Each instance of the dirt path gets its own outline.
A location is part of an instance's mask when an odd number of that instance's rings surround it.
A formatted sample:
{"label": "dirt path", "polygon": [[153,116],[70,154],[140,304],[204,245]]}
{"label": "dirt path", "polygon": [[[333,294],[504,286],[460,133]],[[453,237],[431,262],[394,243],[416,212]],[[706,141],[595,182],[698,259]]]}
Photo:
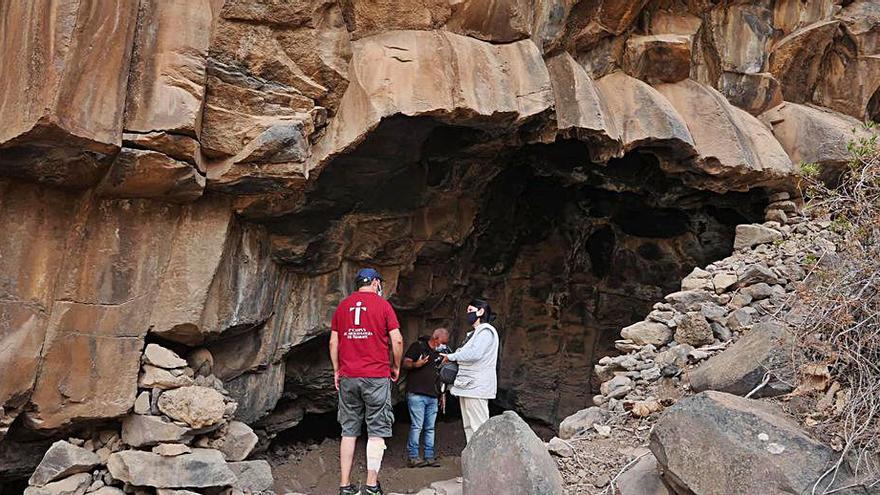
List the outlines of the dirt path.
{"label": "dirt path", "polygon": [[[380,475],[380,480],[385,492],[413,493],[435,481],[445,480],[460,476],[460,453],[466,443],[459,418],[442,421],[438,418],[435,444],[442,467],[428,468],[406,468],[406,445],[409,423],[396,422],[393,430],[394,436],[389,440]],[[284,455],[270,455],[268,459],[272,466],[275,479],[275,491],[280,494],[296,492],[312,495],[328,495],[338,493],[338,457],[339,439],[333,438],[309,445],[299,444],[288,446],[289,452]],[[364,446],[364,439],[360,438],[358,444],[352,476],[353,482],[362,482],[366,477]]]}

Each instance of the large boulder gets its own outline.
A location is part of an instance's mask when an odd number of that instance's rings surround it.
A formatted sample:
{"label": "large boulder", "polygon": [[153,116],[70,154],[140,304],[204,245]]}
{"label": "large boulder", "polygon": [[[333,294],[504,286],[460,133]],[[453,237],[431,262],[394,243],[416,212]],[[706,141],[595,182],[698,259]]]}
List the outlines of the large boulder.
{"label": "large boulder", "polygon": [[[710,391],[685,398],[666,410],[655,425],[650,437],[650,447],[662,470],[664,478],[676,493],[697,493],[703,495],[752,494],[810,493],[814,483],[839,457],[838,453],[809,437],[799,426],[771,404],[719,392]],[[845,487],[853,482],[845,464],[838,474],[833,488]],[[827,489],[832,477],[827,477],[819,486],[820,490]],[[857,489],[847,493],[868,493]]]}
{"label": "large boulder", "polygon": [[91,451],[62,440],[53,443],[28,481],[30,485],[43,486],[50,482],[75,474],[86,472],[102,462],[99,456]]}
{"label": "large boulder", "polygon": [[845,170],[852,157],[848,147],[849,142],[867,137],[871,134],[864,130],[861,122],[855,118],[821,107],[786,102],[763,113],[760,118],[766,125],[770,126],[775,137],[795,163],[813,163],[820,166],[821,177],[828,181],[833,181]]}
{"label": "large boulder", "polygon": [[470,495],[497,493],[504,493],[512,495],[546,495],[563,493],[563,479],[544,444],[524,421],[515,412],[507,411],[501,415],[491,418],[476,432],[462,454],[463,494]]}
{"label": "large boulder", "polygon": [[756,392],[755,397],[772,396],[790,392],[793,388],[780,376],[790,361],[794,339],[790,332],[782,326],[771,322],[755,324],[749,332],[724,351],[710,358],[688,374],[691,388],[698,392],[709,390],[714,390],[742,396],[746,395],[763,381],[765,373],[770,373],[770,380],[760,391]]}
{"label": "large boulder", "polygon": [[208,448],[213,448],[221,451],[224,455],[227,461],[242,461],[248,457],[258,442],[258,437],[248,425],[239,421],[232,421],[220,430],[218,439],[211,439],[206,437],[198,441],[197,445]]}
{"label": "large boulder", "polygon": [[214,425],[222,421],[226,408],[223,395],[212,388],[197,386],[187,386],[164,392],[159,398],[158,407],[163,413],[176,420],[184,422],[194,428],[202,428]]}
{"label": "large boulder", "polygon": [[107,463],[108,470],[114,478],[133,485],[160,488],[201,488],[231,486],[237,481],[236,475],[232,472],[219,451],[208,449],[193,449],[192,453],[171,457],[164,456],[150,452],[128,450],[111,454]]}
{"label": "large boulder", "polygon": [[274,481],[272,474],[271,467],[267,461],[263,460],[252,460],[254,461],[230,462],[228,465],[230,469],[235,475],[237,480],[232,487],[247,493],[254,493],[263,492],[272,488]]}

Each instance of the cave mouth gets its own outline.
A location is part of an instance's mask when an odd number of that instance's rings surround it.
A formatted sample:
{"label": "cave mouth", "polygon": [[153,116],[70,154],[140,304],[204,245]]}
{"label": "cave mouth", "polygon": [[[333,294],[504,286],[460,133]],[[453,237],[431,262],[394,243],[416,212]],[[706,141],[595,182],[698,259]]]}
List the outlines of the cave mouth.
{"label": "cave mouth", "polygon": [[[463,309],[472,296],[486,297],[500,316],[496,322],[502,338],[498,396],[492,406],[516,411],[529,420],[552,428],[570,414],[590,405],[599,385],[592,377],[593,366],[601,357],[614,353],[613,343],[621,328],[644,318],[656,301],[679,288],[680,280],[696,266],[702,266],[731,254],[736,224],[762,221],[766,191],[720,193],[699,189],[666,172],[656,150],[636,150],[602,164],[591,162],[589,144],[571,138],[531,144],[515,136],[484,129],[443,124],[431,118],[388,118],[355,149],[333,160],[313,184],[300,208],[264,222],[273,237],[284,240],[274,254],[292,270],[311,275],[351,266],[374,265],[393,282],[390,301],[397,311],[407,343],[441,325],[452,330],[454,344],[464,337]],[[295,402],[300,411],[315,413],[335,410],[335,395],[308,388],[309,375],[291,363],[314,360],[315,348],[310,345],[289,354],[284,397],[276,410],[289,410]],[[285,247],[305,243],[294,252]],[[297,436],[286,434],[285,443]]]}

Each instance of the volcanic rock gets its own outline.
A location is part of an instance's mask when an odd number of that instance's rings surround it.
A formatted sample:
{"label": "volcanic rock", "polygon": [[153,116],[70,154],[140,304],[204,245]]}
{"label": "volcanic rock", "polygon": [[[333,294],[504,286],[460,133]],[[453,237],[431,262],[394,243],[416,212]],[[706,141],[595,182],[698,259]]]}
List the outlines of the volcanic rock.
{"label": "volcanic rock", "polygon": [[689,312],[676,327],[674,337],[675,341],[681,344],[687,344],[696,347],[712,343],[714,339],[713,333],[709,324],[700,312]]}
{"label": "volcanic rock", "polygon": [[[512,495],[541,494],[563,494],[563,480],[554,462],[543,443],[534,433],[529,426],[512,411],[507,411],[501,415],[490,418],[474,435],[462,454],[463,493],[508,493]],[[509,447],[501,450],[496,447],[503,444]]]}
{"label": "volcanic rock", "polygon": [[[650,441],[650,447],[664,473],[664,478],[675,491],[717,495],[732,493],[801,493],[810,491],[813,484],[836,459],[838,454],[808,436],[795,424],[770,404],[719,392],[704,392],[681,400],[666,410],[652,430]],[[834,487],[848,486],[851,481],[845,465],[835,480]],[[711,459],[715,462],[696,462],[697,459]]]}
{"label": "volcanic rock", "polygon": [[187,361],[179,357],[176,353],[159,345],[150,343],[146,347],[144,353],[144,362],[154,366],[169,369],[181,368],[187,366]]}
{"label": "volcanic rock", "polygon": [[598,407],[590,407],[582,410],[564,419],[559,426],[559,438],[566,440],[575,436],[579,433],[590,429],[595,424],[606,420],[606,412]]}
{"label": "volcanic rock", "polygon": [[100,458],[94,452],[62,440],[52,444],[29,480],[29,484],[41,487],[49,483],[74,474],[87,472],[100,463]]}
{"label": "volcanic rock", "polygon": [[84,495],[92,482],[92,476],[88,473],[81,473],[41,486],[30,486],[24,490],[24,495]]}
{"label": "volcanic rock", "polygon": [[791,391],[791,386],[781,379],[786,375],[780,376],[791,357],[793,338],[787,329],[775,323],[761,323],[753,326],[751,330],[724,351],[710,358],[689,374],[691,388],[696,391],[715,390],[737,395],[745,395],[754,389],[763,381],[765,373],[770,373],[770,380],[754,397],[774,396]]}
{"label": "volcanic rock", "polygon": [[784,239],[782,233],[774,229],[760,225],[748,224],[743,224],[736,227],[736,235],[734,243],[734,249],[738,249],[749,248],[757,245]]}
{"label": "volcanic rock", "polygon": [[110,456],[107,466],[112,476],[119,480],[133,485],[160,488],[196,488],[219,487],[233,485],[236,481],[236,476],[227,465],[219,451],[208,449],[193,449],[192,453],[171,457],[166,457],[150,452],[128,450],[115,453]]}
{"label": "volcanic rock", "polygon": [[159,399],[158,406],[163,413],[176,420],[184,422],[194,428],[201,428],[214,425],[222,421],[226,408],[223,395],[212,388],[196,386],[187,386],[164,392]]}
{"label": "volcanic rock", "polygon": [[247,493],[254,493],[263,492],[272,488],[274,483],[271,467],[267,461],[263,460],[252,460],[254,461],[232,462],[228,464],[229,469],[235,474],[237,480],[232,487],[241,490]]}
{"label": "volcanic rock", "polygon": [[667,325],[659,323],[646,321],[642,321],[621,329],[621,337],[632,340],[635,344],[643,345],[652,344],[656,346],[660,346],[669,342],[672,338],[672,332]]}
{"label": "volcanic rock", "polygon": [[133,414],[125,417],[122,422],[122,441],[126,444],[135,447],[149,446],[161,443],[187,442],[191,439],[190,430],[169,422],[164,421],[161,417]]}

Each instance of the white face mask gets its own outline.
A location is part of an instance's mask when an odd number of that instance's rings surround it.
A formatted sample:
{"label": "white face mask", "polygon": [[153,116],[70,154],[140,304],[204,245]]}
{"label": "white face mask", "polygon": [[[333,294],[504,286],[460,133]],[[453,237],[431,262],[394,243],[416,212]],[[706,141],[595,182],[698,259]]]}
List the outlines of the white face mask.
{"label": "white face mask", "polygon": [[383,295],[383,291],[381,283],[378,286],[377,293],[380,297],[384,297]]}

